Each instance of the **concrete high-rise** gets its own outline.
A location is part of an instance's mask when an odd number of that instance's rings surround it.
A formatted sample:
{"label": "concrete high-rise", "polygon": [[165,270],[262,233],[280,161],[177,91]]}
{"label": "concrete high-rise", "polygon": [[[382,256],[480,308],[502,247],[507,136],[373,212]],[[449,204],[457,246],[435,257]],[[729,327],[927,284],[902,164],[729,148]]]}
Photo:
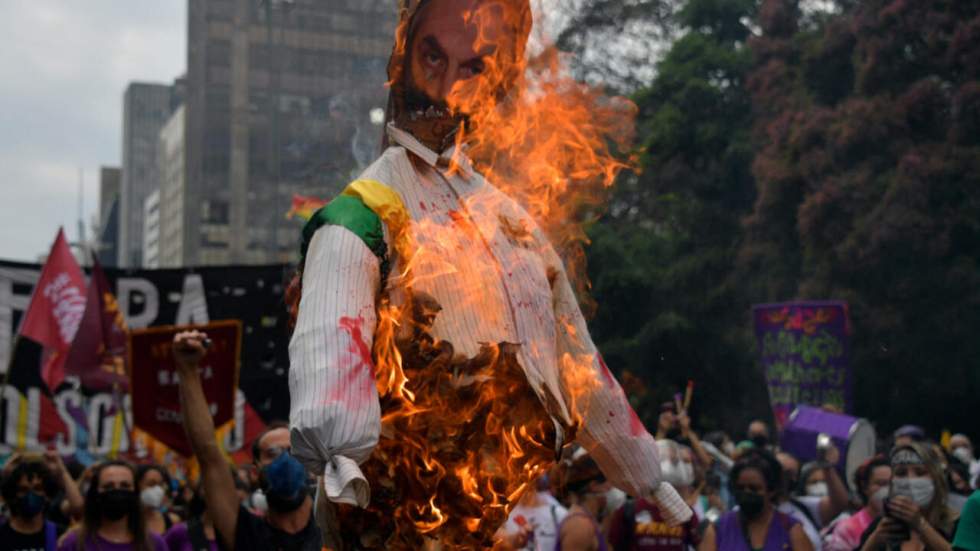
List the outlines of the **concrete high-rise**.
{"label": "concrete high-rise", "polygon": [[301,222],[284,220],[293,193],[328,198],[336,194],[377,153],[382,133],[377,114],[386,105],[385,68],[391,49],[396,18],[395,0],[189,0],[189,21],[185,151],[186,174],[183,253],[185,265],[283,263],[296,259]]}
{"label": "concrete high-rise", "polygon": [[158,150],[158,172],[160,179],[159,218],[159,268],[185,266],[184,243],[191,236],[184,231],[184,212],[191,208],[186,202],[185,137],[185,121],[186,107],[180,106],[160,131]]}
{"label": "concrete high-rise", "polygon": [[118,262],[119,236],[119,202],[121,187],[121,169],[117,167],[100,167],[100,174],[98,228],[96,238],[96,253],[102,266],[115,267]]}
{"label": "concrete high-rise", "polygon": [[122,158],[122,175],[119,208],[119,233],[118,266],[123,267],[138,267],[142,266],[143,228],[143,207],[147,196],[159,187],[157,160],[158,134],[180,100],[176,86],[135,82],[129,84],[124,94]]}

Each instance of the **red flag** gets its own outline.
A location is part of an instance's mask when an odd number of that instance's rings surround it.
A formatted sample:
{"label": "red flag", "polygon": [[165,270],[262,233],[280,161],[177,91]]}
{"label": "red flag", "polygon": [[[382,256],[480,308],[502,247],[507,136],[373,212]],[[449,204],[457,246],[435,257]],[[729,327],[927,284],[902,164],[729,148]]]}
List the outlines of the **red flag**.
{"label": "red flag", "polygon": [[114,296],[110,290],[107,278],[96,259],[92,268],[84,313],[76,335],[67,356],[65,371],[68,375],[78,376],[83,387],[94,390],[123,389],[127,388],[127,380],[124,364],[126,345],[126,329],[124,320]]}
{"label": "red flag", "polygon": [[64,379],[64,364],[66,355],[80,323],[85,307],[85,283],[82,271],[70,250],[61,228],[58,233],[34,290],[29,306],[21,325],[20,335],[44,345],[44,358],[42,368],[42,379],[53,393]]}

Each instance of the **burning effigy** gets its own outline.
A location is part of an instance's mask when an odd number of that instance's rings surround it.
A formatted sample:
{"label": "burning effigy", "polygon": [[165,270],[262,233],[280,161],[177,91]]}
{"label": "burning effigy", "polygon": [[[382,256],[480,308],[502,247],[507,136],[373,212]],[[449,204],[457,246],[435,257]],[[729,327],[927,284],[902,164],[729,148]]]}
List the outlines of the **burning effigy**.
{"label": "burning effigy", "polygon": [[602,203],[604,191],[629,161],[621,159],[633,121],[629,102],[611,99],[569,78],[554,50],[527,51],[533,19],[529,0],[403,0],[391,62],[385,151],[359,178],[312,216],[304,231],[300,272],[288,292],[296,321],[290,347],[290,373],[292,452],[310,472],[322,478],[317,512],[328,544],[347,549],[477,549],[493,547],[494,535],[522,494],[554,464],[564,444],[582,444],[613,484],[632,494],[652,497],[670,522],[686,521],[690,509],[661,478],[655,444],[591,341],[575,288],[580,275],[584,234],[576,220]]}

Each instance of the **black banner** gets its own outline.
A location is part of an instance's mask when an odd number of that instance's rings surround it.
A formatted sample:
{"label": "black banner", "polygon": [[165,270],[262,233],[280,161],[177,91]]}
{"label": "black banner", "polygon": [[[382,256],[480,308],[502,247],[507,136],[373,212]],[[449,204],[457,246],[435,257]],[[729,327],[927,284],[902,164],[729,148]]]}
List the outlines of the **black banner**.
{"label": "black banner", "polygon": [[[129,330],[164,325],[203,324],[213,320],[237,319],[242,322],[242,350],[239,386],[247,402],[264,421],[287,419],[289,410],[287,313],[283,299],[284,289],[294,268],[283,265],[144,270],[104,269]],[[41,270],[41,265],[0,260],[0,357],[6,366],[11,353],[15,334]],[[9,384],[25,396],[43,391],[38,373],[40,347],[21,341]],[[0,445],[14,446],[15,428],[35,424],[37,413],[32,422],[11,418],[18,414],[18,408],[5,393],[3,432]]]}

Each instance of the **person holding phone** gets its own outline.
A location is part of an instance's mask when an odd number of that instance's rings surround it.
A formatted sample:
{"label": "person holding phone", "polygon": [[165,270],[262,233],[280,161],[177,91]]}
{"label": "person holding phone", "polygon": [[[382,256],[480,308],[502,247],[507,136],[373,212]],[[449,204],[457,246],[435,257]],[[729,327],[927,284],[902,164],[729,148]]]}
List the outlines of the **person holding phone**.
{"label": "person holding phone", "polygon": [[887,550],[916,551],[922,550],[939,551],[952,551],[951,543],[957,514],[946,506],[947,491],[946,482],[939,462],[924,445],[913,442],[895,447],[891,452],[890,459],[893,475],[890,494],[884,503],[884,516],[872,523],[864,533],[860,550],[865,551]]}

